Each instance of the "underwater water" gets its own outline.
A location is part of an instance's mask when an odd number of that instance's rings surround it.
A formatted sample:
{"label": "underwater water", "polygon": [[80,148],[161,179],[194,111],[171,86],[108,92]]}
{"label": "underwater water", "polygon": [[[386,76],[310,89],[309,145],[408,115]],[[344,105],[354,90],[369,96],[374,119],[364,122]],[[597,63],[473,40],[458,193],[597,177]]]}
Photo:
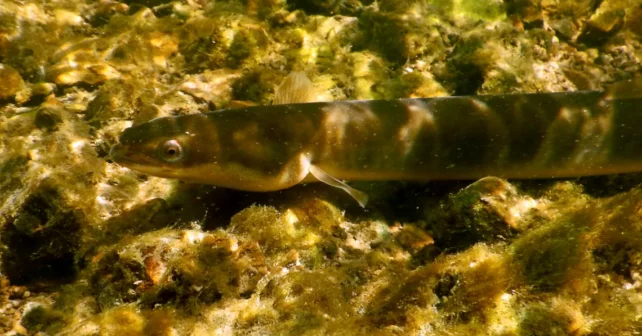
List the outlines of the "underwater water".
{"label": "underwater water", "polygon": [[[634,335],[642,332],[642,174],[636,172],[638,96],[642,51],[642,0],[481,0],[292,0],[68,1],[0,0],[0,335]],[[109,155],[124,130],[162,117],[175,118],[218,110],[271,105],[288,74],[305,72],[318,102],[459,96],[479,104],[477,96],[561,92],[589,91],[607,95],[586,108],[562,104],[549,111],[550,95],[522,107],[493,105],[493,111],[509,117],[539,108],[554,116],[553,126],[535,118],[519,127],[505,126],[512,152],[496,159],[519,157],[517,148],[537,159],[534,147],[550,150],[538,157],[551,158],[568,146],[603,150],[596,140],[619,144],[607,148],[604,161],[580,161],[561,177],[526,179],[482,169],[474,178],[416,182],[393,178],[386,181],[352,181],[337,170],[325,169],[370,198],[364,209],[345,191],[323,183],[303,183],[271,192],[253,192],[160,177],[120,165]],[[306,134],[325,127],[320,123],[289,125],[277,115],[258,122],[249,116],[244,132],[224,131],[253,145],[236,149],[238,156],[278,161],[283,151],[267,151],[258,146],[270,142],[261,131],[266,122]],[[459,131],[487,133],[473,120],[453,120],[438,145],[454,159],[461,146],[472,158],[478,145],[453,140]],[[208,152],[223,145],[206,136],[184,154]],[[406,143],[392,137],[367,153],[386,153]],[[254,170],[237,169],[238,176],[223,175],[222,181],[253,177]],[[613,98],[626,99],[627,105],[612,116]],[[604,171],[614,157],[626,157],[627,163]],[[519,168],[537,173],[540,166],[527,164]],[[572,132],[601,136],[575,139]],[[196,173],[206,179],[212,172],[204,168]],[[475,104],[481,114],[496,115]],[[583,169],[597,176],[579,176]],[[580,116],[591,123],[574,122]]]}

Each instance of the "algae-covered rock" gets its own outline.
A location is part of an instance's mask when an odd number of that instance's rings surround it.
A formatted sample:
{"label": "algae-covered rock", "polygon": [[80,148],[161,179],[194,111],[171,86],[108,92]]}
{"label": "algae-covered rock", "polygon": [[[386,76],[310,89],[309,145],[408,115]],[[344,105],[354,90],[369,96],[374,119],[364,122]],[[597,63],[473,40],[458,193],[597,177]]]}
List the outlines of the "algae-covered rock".
{"label": "algae-covered rock", "polygon": [[[4,248],[2,255],[2,264],[3,274],[10,278],[13,283],[30,283],[36,281],[68,279],[74,276],[76,271],[74,261],[80,242],[80,235],[81,215],[64,203],[58,191],[43,189],[34,192],[25,202],[20,210],[16,211],[16,215],[5,224],[2,233],[2,241]],[[62,231],[66,234],[55,234]]]}
{"label": "algae-covered rock", "polygon": [[526,195],[521,195],[515,186],[502,179],[490,177],[478,180],[451,197],[448,202],[441,207],[440,211],[436,213],[432,212],[428,214],[428,225],[434,233],[436,239],[450,248],[459,249],[464,249],[480,242],[492,242],[510,239],[523,230],[533,213],[537,211],[538,201]]}
{"label": "algae-covered rock", "polygon": [[19,73],[15,70],[10,67],[0,67],[0,100],[6,100],[11,98],[15,98],[16,96],[23,88],[24,83]]}
{"label": "algae-covered rock", "polygon": [[578,42],[583,43],[589,46],[598,46],[604,44],[607,40],[615,35],[624,25],[625,11],[629,9],[630,3],[626,1],[621,1],[614,0],[602,2],[595,12],[584,26],[580,34],[577,38]]}
{"label": "algae-covered rock", "polygon": [[171,232],[162,230],[139,236],[137,240],[112,250],[101,250],[91,262],[90,277],[95,295],[101,308],[105,310],[128,303],[137,302],[146,307],[166,304],[191,306],[201,303],[213,303],[225,298],[249,297],[255,290],[257,282],[266,272],[263,255],[256,244],[247,243],[221,232],[211,234],[195,231],[177,231]]}

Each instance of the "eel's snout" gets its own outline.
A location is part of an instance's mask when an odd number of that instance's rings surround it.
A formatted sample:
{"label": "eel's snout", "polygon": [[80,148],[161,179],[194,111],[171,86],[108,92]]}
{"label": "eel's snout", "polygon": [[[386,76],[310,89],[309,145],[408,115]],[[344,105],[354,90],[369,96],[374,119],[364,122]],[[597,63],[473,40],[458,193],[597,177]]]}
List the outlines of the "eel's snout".
{"label": "eel's snout", "polygon": [[113,162],[121,164],[122,163],[126,161],[127,147],[119,143],[111,147],[109,154],[109,156]]}

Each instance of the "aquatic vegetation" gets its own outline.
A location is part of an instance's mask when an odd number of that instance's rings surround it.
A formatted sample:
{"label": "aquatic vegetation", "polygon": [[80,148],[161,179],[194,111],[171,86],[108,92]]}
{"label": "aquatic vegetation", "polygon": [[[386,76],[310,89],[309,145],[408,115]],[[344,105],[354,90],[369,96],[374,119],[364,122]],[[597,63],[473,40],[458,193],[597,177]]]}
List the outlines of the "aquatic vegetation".
{"label": "aquatic vegetation", "polygon": [[269,0],[223,1],[92,1],[82,2],[0,1],[0,317],[1,334],[121,335],[176,334],[388,335],[392,334],[591,335],[632,335],[641,329],[639,318],[642,230],[639,210],[642,199],[639,174],[575,180],[507,181],[493,176],[477,181],[418,184],[386,183],[357,185],[371,195],[373,207],[363,210],[342,193],[314,184],[275,193],[257,194],[183,183],[141,174],[109,162],[108,152],[123,129],[159,117],[192,114],[247,104],[271,104],[278,85],[292,71],[306,71],[321,100],[363,99],[585,90],[597,90],[640,73],[642,14],[639,0],[570,1],[523,0],[299,1]]}

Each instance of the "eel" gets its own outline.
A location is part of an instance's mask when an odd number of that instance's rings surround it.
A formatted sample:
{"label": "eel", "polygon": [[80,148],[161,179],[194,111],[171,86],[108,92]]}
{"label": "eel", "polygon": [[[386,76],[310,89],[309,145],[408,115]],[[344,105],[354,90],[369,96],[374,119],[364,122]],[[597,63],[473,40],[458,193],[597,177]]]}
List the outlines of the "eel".
{"label": "eel", "polygon": [[391,180],[421,181],[459,179],[477,179],[488,175],[519,179],[573,177],[642,171],[642,80],[636,79],[614,84],[603,91],[586,91],[442,97],[409,99],[314,102],[310,82],[303,73],[293,73],[277,88],[273,105],[226,109],[205,113],[159,118],[125,129],[110,154],[113,161],[123,166],[151,175],[248,191],[265,192],[285,189],[298,184],[319,181],[344,190],[364,207],[369,195],[349,186],[346,182],[362,180],[372,181]]}

